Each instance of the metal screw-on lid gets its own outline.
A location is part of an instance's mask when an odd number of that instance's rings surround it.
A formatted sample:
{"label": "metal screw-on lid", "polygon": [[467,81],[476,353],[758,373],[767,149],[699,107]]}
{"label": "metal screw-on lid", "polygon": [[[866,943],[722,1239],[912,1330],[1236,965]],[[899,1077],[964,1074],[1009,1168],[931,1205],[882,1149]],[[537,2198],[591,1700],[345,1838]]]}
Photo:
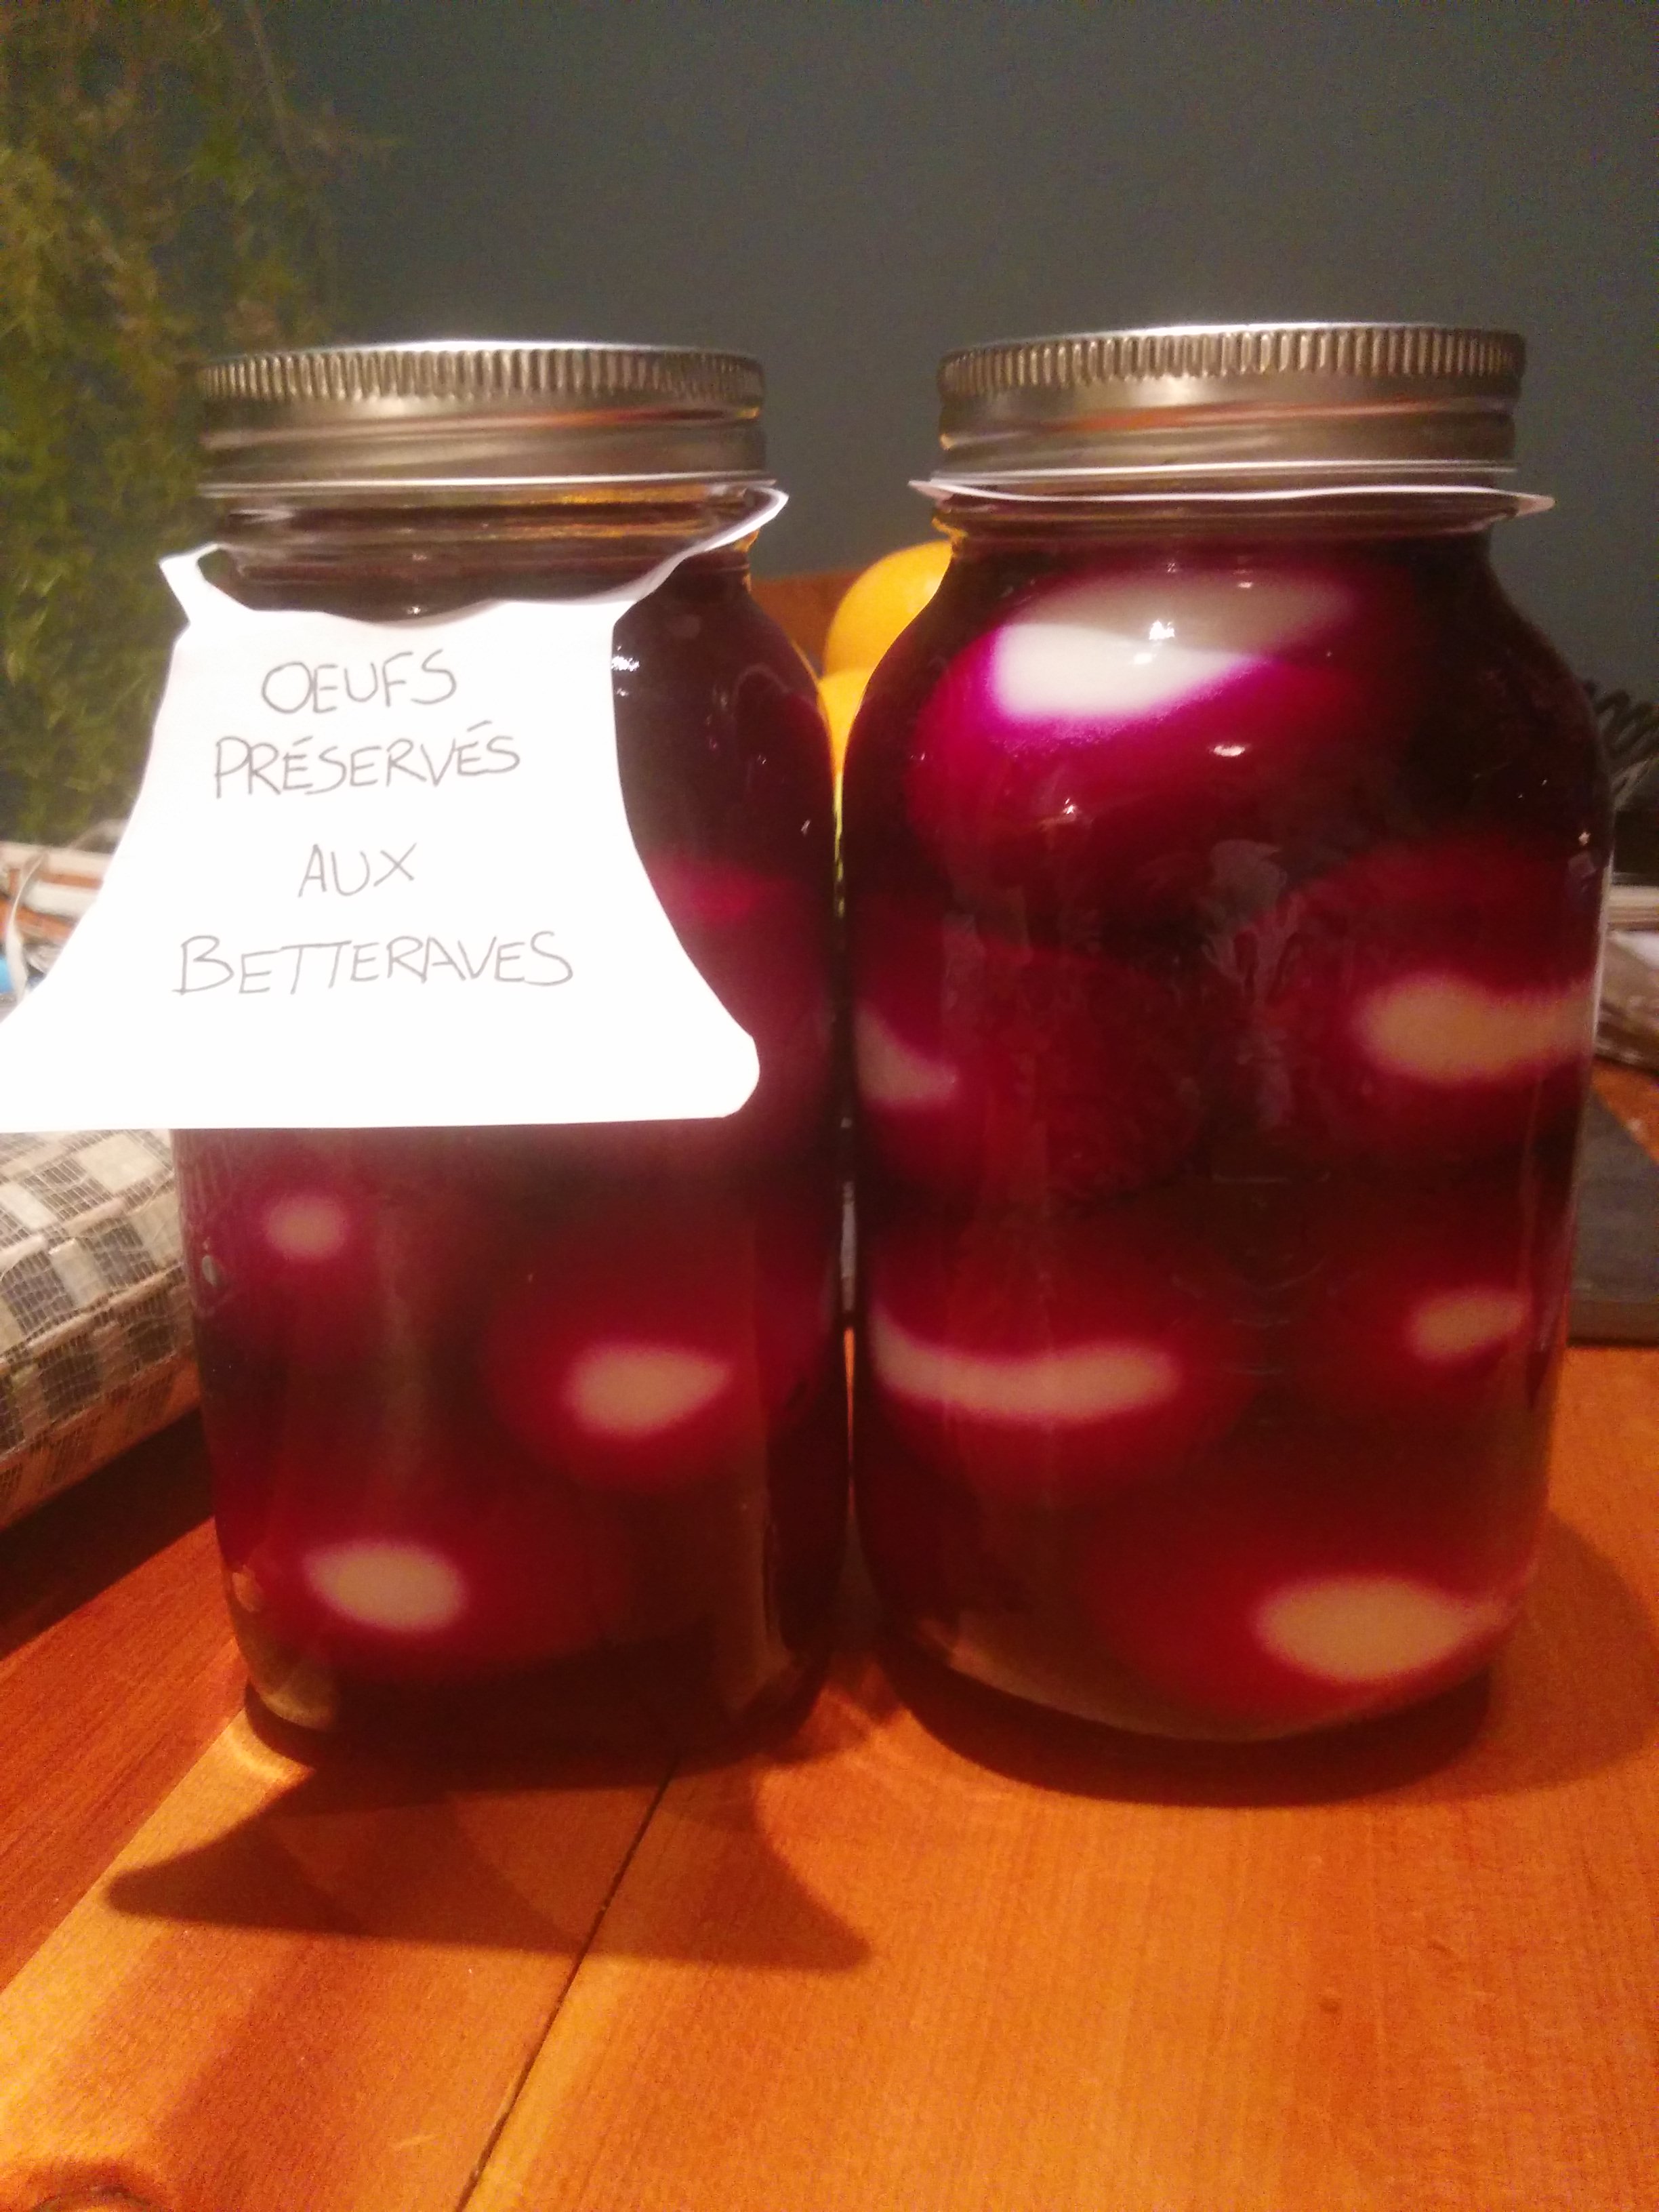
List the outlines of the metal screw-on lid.
{"label": "metal screw-on lid", "polygon": [[451,340],[410,344],[334,347],[255,353],[215,362],[202,372],[205,496],[223,506],[270,497],[434,501],[514,497],[562,488],[755,483],[765,477],[761,365],[745,356],[683,348],[580,343]]}
{"label": "metal screw-on lid", "polygon": [[1452,476],[1490,481],[1513,457],[1513,414],[1525,358],[1522,340],[1509,332],[1408,324],[1288,323],[1182,326],[1066,335],[986,344],[949,355],[940,365],[941,439],[950,477],[974,482],[1075,476],[1200,477],[1387,475],[1428,483]]}

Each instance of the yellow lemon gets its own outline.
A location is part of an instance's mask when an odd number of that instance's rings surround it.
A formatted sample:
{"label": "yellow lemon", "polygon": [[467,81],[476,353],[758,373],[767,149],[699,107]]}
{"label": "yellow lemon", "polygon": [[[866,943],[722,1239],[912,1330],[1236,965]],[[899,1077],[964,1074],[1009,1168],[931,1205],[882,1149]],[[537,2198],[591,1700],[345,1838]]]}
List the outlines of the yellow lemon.
{"label": "yellow lemon", "polygon": [[819,684],[820,700],[830,728],[832,763],[837,778],[842,771],[849,734],[871,672],[867,667],[841,669],[825,676]]}
{"label": "yellow lemon", "polygon": [[942,538],[896,550],[875,562],[856,578],[842,599],[832,619],[824,647],[823,666],[826,676],[848,671],[872,668],[902,632],[934,595],[950,559],[950,547]]}

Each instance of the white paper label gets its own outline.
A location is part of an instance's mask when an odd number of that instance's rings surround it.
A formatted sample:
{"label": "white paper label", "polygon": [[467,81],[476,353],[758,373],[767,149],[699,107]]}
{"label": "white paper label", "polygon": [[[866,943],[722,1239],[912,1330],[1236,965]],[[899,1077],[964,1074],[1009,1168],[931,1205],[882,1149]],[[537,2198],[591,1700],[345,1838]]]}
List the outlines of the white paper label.
{"label": "white paper label", "polygon": [[611,655],[617,620],[690,556],[752,533],[783,504],[774,494],[739,524],[696,544],[624,589],[571,602],[494,602],[433,619],[373,623],[327,614],[248,610],[206,581],[195,553],[162,563],[189,621],[175,647],[141,790],[99,897],[42,982],[0,1027],[0,1128],[362,1127],[609,1121],[726,1116],[745,1103],[758,1077],[756,1047],[692,965],[651,887],[626,822],[617,764]]}

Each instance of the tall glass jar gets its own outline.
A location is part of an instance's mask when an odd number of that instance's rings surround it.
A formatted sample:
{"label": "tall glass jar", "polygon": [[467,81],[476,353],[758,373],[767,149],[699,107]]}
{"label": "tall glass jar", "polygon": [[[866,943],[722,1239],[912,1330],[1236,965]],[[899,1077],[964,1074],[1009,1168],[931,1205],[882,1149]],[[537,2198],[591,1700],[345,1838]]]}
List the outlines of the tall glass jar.
{"label": "tall glass jar", "polygon": [[1118,332],[987,347],[945,361],[940,513],[954,555],[939,594],[877,670],[852,738],[843,807],[857,1090],[861,1282],[854,1451],[860,1527],[878,1586],[902,1631],[957,1669],[1028,1698],[1142,1732],[1218,1737],[1282,1735],[1413,1702],[1477,1670],[1516,1617],[1536,1553],[1570,1260],[1573,1154],[1589,1057],[1609,807],[1581,688],[1503,593],[1488,562],[1489,525],[1533,503],[1504,489],[1522,348],[1507,335],[1381,325]]}
{"label": "tall glass jar", "polygon": [[[234,1622],[258,1697],[280,1719],[308,1729],[523,1740],[703,1741],[788,1698],[822,1651],[846,1516],[846,1415],[837,1296],[839,1188],[832,985],[834,808],[825,736],[808,669],[750,595],[743,537],[692,556],[617,621],[610,659],[627,822],[653,889],[700,974],[758,1048],[759,1083],[729,1118],[571,1126],[181,1131],[174,1138],[222,1547]],[[558,600],[606,592],[754,514],[765,495],[756,363],[659,348],[409,346],[261,356],[207,372],[207,495],[218,512],[220,585],[246,608],[317,610],[396,627],[483,602]]]}

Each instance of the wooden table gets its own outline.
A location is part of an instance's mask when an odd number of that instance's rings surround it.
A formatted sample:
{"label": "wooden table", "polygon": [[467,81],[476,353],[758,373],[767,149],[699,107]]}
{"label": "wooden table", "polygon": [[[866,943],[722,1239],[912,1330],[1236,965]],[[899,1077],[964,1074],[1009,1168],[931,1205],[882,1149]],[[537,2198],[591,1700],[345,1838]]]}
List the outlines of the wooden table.
{"label": "wooden table", "polygon": [[174,1429],[0,1541],[0,2211],[135,2198],[163,2212],[1353,2212],[1659,2206],[1659,1582],[1654,1540],[1659,1352],[1581,1348],[1569,1357],[1556,1462],[1557,1509],[1529,1615],[1491,1681],[1409,1717],[1285,1748],[1161,1750],[1028,1717],[878,1648],[855,1589],[833,1677],[793,1735],[727,1765],[444,1773],[360,1761],[309,1771],[264,1747],[240,1713],[240,1672],[223,1620],[194,1427]]}

